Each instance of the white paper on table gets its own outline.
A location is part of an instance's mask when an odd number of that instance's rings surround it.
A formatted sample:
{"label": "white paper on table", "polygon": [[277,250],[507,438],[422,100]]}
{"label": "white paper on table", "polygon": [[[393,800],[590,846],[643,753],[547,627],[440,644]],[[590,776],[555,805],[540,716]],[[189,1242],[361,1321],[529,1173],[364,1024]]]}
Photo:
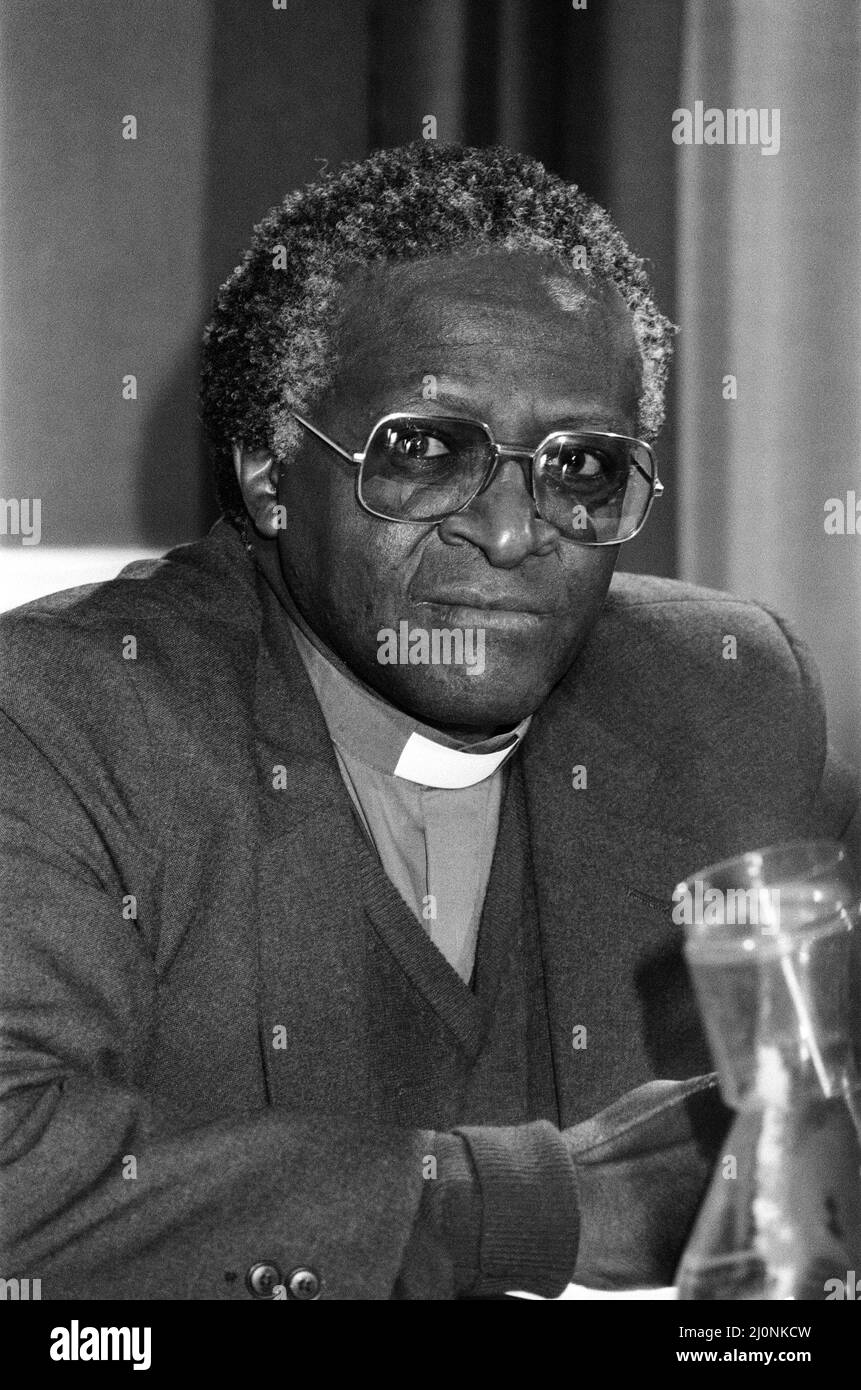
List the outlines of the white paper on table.
{"label": "white paper on table", "polygon": [[529,1292],[513,1291],[509,1296],[538,1301],[589,1300],[675,1300],[677,1296],[677,1289],[673,1287],[632,1290],[611,1291],[597,1290],[570,1283],[565,1290],[555,1299],[549,1300]]}

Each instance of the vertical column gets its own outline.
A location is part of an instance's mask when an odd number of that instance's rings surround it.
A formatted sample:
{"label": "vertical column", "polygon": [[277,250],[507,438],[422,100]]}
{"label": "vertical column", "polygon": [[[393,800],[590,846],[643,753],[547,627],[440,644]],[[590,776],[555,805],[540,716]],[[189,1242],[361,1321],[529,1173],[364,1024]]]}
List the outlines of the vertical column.
{"label": "vertical column", "polygon": [[[861,738],[861,636],[857,619],[861,597],[861,474],[858,467],[861,251],[858,137],[861,106],[857,77],[859,13],[853,0],[836,0],[826,8],[806,0],[785,7],[766,0],[726,0],[718,6],[694,0],[689,4],[685,70],[679,109],[690,112],[690,143],[678,145],[683,489],[680,542],[684,576],[765,600],[791,619],[812,643],[825,675],[836,733],[846,753],[855,758]],[[758,144],[728,143],[729,110],[756,113]]]}

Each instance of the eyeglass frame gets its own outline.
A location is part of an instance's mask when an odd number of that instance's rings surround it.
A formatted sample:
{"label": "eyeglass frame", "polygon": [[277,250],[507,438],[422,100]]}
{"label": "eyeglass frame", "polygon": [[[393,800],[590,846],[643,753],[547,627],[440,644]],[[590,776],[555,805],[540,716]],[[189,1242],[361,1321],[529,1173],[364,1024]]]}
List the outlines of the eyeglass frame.
{"label": "eyeglass frame", "polygon": [[[635,530],[620,540],[594,541],[562,536],[571,543],[593,548],[622,545],[635,538],[645,525],[655,499],[661,497],[665,490],[657,471],[657,462],[651,446],[642,440],[612,432],[589,430],[555,430],[550,432],[533,451],[496,441],[488,425],[476,417],[451,417],[421,414],[402,410],[388,413],[376,421],[369,431],[363,451],[350,452],[297,412],[291,412],[294,419],[314,436],[353,466],[358,467],[355,492],[358,503],[367,514],[397,524],[436,524],[467,509],[493,482],[503,457],[529,461],[529,486],[532,499],[536,506],[534,467],[537,455],[558,438],[573,435],[584,435],[615,440],[644,448],[649,456],[653,471],[650,478],[635,459],[629,460],[650,485],[649,497],[642,517]],[[371,441],[379,429],[394,420],[436,421],[449,418],[462,419],[466,423],[480,426],[487,436],[491,450],[491,457],[484,478],[474,493],[461,505],[438,515],[420,519],[394,517],[376,510],[362,496],[363,468]]]}

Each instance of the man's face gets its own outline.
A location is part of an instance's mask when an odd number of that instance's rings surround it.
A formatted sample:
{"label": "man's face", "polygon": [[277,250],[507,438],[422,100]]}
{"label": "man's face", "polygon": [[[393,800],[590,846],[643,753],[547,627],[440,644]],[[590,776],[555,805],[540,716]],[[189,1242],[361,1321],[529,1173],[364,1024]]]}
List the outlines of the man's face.
{"label": "man's face", "polygon": [[[277,500],[286,507],[286,528],[278,533],[278,552],[283,579],[310,627],[368,684],[393,703],[428,723],[455,730],[484,732],[511,725],[538,708],[571,663],[600,611],[619,548],[589,548],[569,541],[536,515],[521,463],[505,458],[493,482],[466,510],[437,523],[396,524],[370,516],[356,502],[354,468],[309,436],[295,460],[281,470]],[[484,420],[497,440],[534,449],[552,429],[570,426],[634,434],[641,368],[629,312],[614,288],[589,287],[584,278],[529,253],[497,252],[379,268],[347,289],[336,381],[311,416],[313,423],[350,451],[361,449],[374,422],[397,409]],[[381,630],[399,633],[404,620],[409,630],[473,629],[472,646],[462,664],[413,664],[381,660]],[[482,670],[475,655],[483,642]]]}

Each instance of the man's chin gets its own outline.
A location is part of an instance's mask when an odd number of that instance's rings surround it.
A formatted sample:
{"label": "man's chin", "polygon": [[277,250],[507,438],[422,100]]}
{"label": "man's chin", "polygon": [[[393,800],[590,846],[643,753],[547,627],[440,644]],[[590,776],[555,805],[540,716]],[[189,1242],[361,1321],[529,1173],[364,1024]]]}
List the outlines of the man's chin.
{"label": "man's chin", "polygon": [[521,689],[503,684],[497,673],[493,676],[480,674],[465,675],[459,672],[456,677],[447,680],[447,673],[435,669],[432,674],[426,668],[417,679],[415,674],[401,670],[374,681],[375,688],[390,702],[422,722],[444,730],[463,731],[485,734],[512,727],[539,708],[549,692],[550,685]]}

